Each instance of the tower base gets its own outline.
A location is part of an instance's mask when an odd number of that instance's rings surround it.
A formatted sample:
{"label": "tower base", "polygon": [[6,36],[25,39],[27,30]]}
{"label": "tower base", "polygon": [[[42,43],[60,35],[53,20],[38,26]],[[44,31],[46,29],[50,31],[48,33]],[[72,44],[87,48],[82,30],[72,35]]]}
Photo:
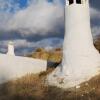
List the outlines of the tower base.
{"label": "tower base", "polygon": [[[98,58],[96,57],[94,57],[94,61],[92,58],[88,58],[87,56],[88,60],[86,59],[83,60],[83,62],[87,60],[87,63],[84,63],[82,64],[86,66],[82,67],[84,66],[80,67],[82,66],[76,67],[76,66],[75,64],[74,66],[75,68],[71,69],[73,70],[69,69],[70,70],[66,69],[65,71],[65,73],[62,69],[64,65],[62,64],[55,69],[52,73],[47,76],[47,84],[49,85],[56,86],[62,88],[70,88],[76,86],[77,86],[82,83],[89,80],[93,77],[100,74],[100,56],[98,52]],[[79,64],[80,66],[80,62],[79,60]],[[72,66],[69,67],[72,68]],[[67,68],[67,64],[66,67]]]}
{"label": "tower base", "polygon": [[46,81],[48,85],[55,86],[62,88],[70,88],[80,85],[80,84],[89,80],[95,76],[100,74],[100,69],[96,68],[98,69],[94,69],[90,72],[88,69],[88,74],[83,74],[85,75],[81,78],[73,76],[75,75],[71,76],[73,75],[69,76],[65,75],[64,74],[60,72],[60,66],[56,68],[56,70],[49,75],[48,74],[47,80],[48,81]]}

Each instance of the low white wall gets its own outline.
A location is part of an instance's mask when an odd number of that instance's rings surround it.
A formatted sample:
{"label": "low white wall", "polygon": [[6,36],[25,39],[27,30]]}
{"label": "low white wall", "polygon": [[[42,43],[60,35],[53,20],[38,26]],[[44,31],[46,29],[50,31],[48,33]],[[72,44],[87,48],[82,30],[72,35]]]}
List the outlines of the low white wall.
{"label": "low white wall", "polygon": [[29,73],[34,73],[34,74],[44,71],[46,71],[47,67],[47,61],[43,60],[35,59],[26,57],[14,56],[4,54],[0,54],[0,83],[6,82],[6,81],[14,79],[25,75]]}

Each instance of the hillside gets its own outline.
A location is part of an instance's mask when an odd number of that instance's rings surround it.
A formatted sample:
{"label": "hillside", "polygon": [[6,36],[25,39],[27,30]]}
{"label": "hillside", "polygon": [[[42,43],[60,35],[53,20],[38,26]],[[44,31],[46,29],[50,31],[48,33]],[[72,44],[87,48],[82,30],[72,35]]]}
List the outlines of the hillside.
{"label": "hillside", "polygon": [[[49,86],[45,84],[46,76],[55,69],[53,68],[49,68],[46,72],[42,72],[38,74],[29,74],[21,78],[11,81],[8,82],[0,85],[0,100],[100,100],[100,75],[96,76],[90,80],[84,83],[83,83],[79,86],[68,89],[64,89],[58,88],[54,86]],[[42,59],[46,59],[46,60],[60,63],[62,59],[62,50],[59,48],[53,50],[47,51],[42,48],[37,48],[36,51],[31,54],[27,55],[29,57],[37,58]],[[98,43],[100,40],[98,39],[99,40],[94,42],[96,43],[94,44],[99,51],[100,49],[100,44]]]}
{"label": "hillside", "polygon": [[87,82],[84,83],[79,86],[81,87],[76,87],[76,88],[74,87],[70,89],[66,89],[64,90],[53,86],[49,86],[45,85],[45,81],[46,75],[51,71],[50,68],[47,72],[43,72],[39,74],[33,75],[34,74],[27,75],[21,78],[14,81],[10,81],[4,84],[0,85],[0,100],[100,100],[100,76],[97,76],[93,78]]}

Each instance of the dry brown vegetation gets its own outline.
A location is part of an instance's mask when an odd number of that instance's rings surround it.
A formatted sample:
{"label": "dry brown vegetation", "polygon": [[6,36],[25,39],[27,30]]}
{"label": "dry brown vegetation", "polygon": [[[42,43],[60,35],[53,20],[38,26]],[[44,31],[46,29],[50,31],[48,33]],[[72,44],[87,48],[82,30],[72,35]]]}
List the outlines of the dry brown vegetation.
{"label": "dry brown vegetation", "polygon": [[62,59],[62,52],[61,48],[57,48],[53,50],[49,51],[46,51],[46,50],[42,48],[39,48],[34,51],[36,52],[31,53],[33,54],[27,55],[30,57],[42,59],[51,61],[56,62],[60,62]]}
{"label": "dry brown vegetation", "polygon": [[98,36],[94,41],[94,45],[99,52],[100,52],[100,36]]}
{"label": "dry brown vegetation", "polygon": [[0,100],[100,100],[100,75],[97,76],[91,79],[91,80],[84,83],[80,85],[80,88],[76,88],[74,87],[70,89],[64,89],[58,88],[54,86],[47,86],[45,83],[46,75],[52,71],[54,69],[49,69],[49,70],[45,72],[41,72],[40,74],[30,74],[16,80],[7,82],[8,83],[2,84],[0,86]]}

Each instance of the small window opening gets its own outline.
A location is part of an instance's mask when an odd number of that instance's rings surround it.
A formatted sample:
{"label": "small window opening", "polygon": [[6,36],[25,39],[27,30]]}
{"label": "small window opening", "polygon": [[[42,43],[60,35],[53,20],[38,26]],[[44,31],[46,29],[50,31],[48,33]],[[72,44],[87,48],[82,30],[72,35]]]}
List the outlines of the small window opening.
{"label": "small window opening", "polygon": [[69,0],[69,5],[73,4],[75,2],[73,0]]}
{"label": "small window opening", "polygon": [[76,0],[77,5],[78,4],[81,4],[82,3],[81,0]]}

